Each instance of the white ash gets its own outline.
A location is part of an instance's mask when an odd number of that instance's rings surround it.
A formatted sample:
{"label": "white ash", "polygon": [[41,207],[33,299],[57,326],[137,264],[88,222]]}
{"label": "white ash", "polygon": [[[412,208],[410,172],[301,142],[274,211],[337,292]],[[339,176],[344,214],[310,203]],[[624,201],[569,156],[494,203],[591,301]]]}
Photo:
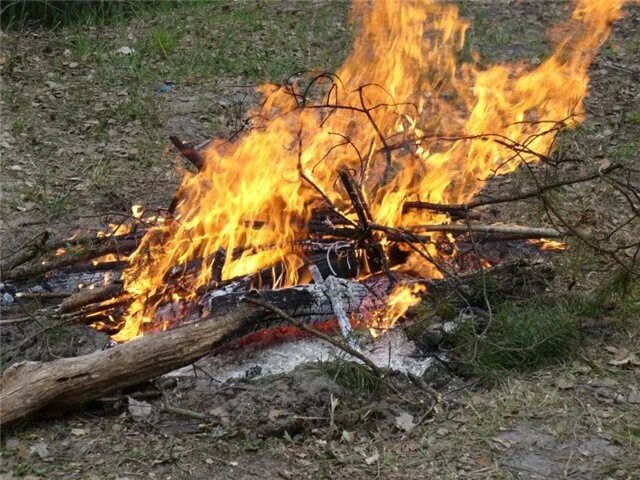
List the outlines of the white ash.
{"label": "white ash", "polygon": [[[265,347],[258,344],[245,346],[241,348],[206,357],[198,362],[197,366],[217,380],[223,382],[230,379],[246,377],[247,372],[257,371],[256,367],[260,367],[262,375],[268,375],[288,373],[301,364],[322,361],[327,361],[346,355],[343,351],[319,339],[307,338]],[[389,368],[402,372],[409,372],[419,376],[425,373],[433,365],[434,359],[416,356],[416,347],[413,341],[409,340],[402,329],[396,329],[388,332],[373,343],[362,348],[362,352],[378,366],[382,368]],[[199,372],[190,366],[171,372],[169,376],[195,376]],[[356,359],[347,355],[347,359],[357,361]]]}

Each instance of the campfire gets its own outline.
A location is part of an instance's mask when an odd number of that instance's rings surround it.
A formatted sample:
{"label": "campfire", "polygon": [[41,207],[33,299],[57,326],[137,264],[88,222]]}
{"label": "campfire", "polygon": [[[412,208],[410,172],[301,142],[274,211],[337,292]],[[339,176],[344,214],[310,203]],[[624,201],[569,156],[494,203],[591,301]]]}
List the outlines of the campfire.
{"label": "campfire", "polygon": [[[554,30],[555,49],[536,67],[524,63],[484,66],[476,53],[465,51],[465,34],[470,24],[459,17],[457,7],[432,0],[400,2],[390,1],[355,2],[352,15],[359,24],[351,53],[337,71],[292,76],[280,85],[261,85],[262,103],[253,109],[244,129],[229,139],[214,139],[195,147],[173,136],[172,143],[192,165],[167,208],[145,213],[138,206],[109,232],[57,241],[44,234],[2,268],[2,281],[17,287],[16,298],[36,296],[62,299],[55,313],[108,332],[119,345],[86,362],[57,364],[56,371],[25,365],[9,370],[4,378],[5,422],[48,404],[63,407],[91,398],[87,388],[100,392],[144,379],[189,363],[229,341],[246,341],[247,335],[283,324],[302,330],[323,324],[329,332],[337,323],[349,348],[358,351],[353,329],[363,330],[378,338],[434,288],[463,288],[466,279],[499,268],[512,274],[525,260],[565,248],[561,240],[572,232],[560,225],[545,228],[497,223],[487,206],[533,198],[565,185],[593,180],[618,168],[615,164],[588,175],[530,187],[515,195],[482,195],[488,180],[539,163],[554,163],[551,153],[559,133],[583,121],[589,65],[610,32],[611,23],[621,15],[623,0],[578,0],[568,21]],[[27,281],[45,274],[51,291],[35,293]],[[28,376],[29,388],[42,390],[24,405],[24,384]],[[107,375],[97,374],[117,358],[118,367]]]}

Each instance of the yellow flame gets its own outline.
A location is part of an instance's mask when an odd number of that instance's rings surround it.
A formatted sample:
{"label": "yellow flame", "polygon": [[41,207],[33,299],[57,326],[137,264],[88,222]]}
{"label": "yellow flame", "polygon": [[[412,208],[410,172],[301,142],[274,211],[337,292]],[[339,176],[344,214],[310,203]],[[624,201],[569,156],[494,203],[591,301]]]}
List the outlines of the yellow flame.
{"label": "yellow flame", "polygon": [[374,338],[381,331],[385,331],[393,327],[397,320],[401,318],[407,311],[411,307],[419,303],[421,298],[419,294],[426,291],[426,286],[421,284],[405,285],[407,284],[400,284],[395,287],[390,294],[387,300],[387,305],[385,311],[377,314],[371,323],[370,333]]}
{"label": "yellow flame", "polygon": [[563,242],[541,238],[542,239],[538,239],[530,240],[529,244],[530,243],[538,246],[541,250],[546,251],[561,251],[567,249],[567,243]]}
{"label": "yellow flame", "polygon": [[[265,101],[251,113],[253,128],[235,142],[214,139],[204,154],[207,164],[199,174],[187,173],[179,190],[175,219],[151,229],[130,259],[130,266],[124,276],[126,290],[134,299],[127,313],[126,326],[114,338],[120,342],[140,334],[160,303],[175,294],[175,286],[169,292],[165,278],[174,266],[204,258],[198,276],[181,279],[179,296],[190,299],[198,287],[211,281],[213,260],[220,249],[228,253],[222,269],[223,279],[245,274],[280,262],[285,268],[279,285],[299,283],[304,256],[295,241],[308,237],[305,227],[313,209],[323,205],[323,199],[304,177],[314,182],[342,212],[350,211],[349,198],[336,184],[336,172],[343,166],[355,172],[367,171],[359,179],[376,223],[388,226],[407,226],[445,221],[444,215],[402,211],[402,203],[409,198],[442,203],[468,202],[491,174],[505,174],[548,153],[557,134],[555,121],[570,127],[583,119],[583,101],[588,89],[588,67],[610,32],[612,22],[620,17],[624,0],[577,0],[571,17],[558,31],[562,32],[550,57],[536,67],[521,62],[481,67],[474,53],[470,62],[459,61],[469,23],[459,18],[457,7],[432,0],[378,0],[371,2],[354,2],[353,13],[363,20],[350,54],[337,72],[334,88],[319,79],[316,97],[305,100],[307,108],[300,108],[300,97],[291,94],[291,86],[262,85],[258,89]],[[425,278],[438,274],[430,264],[413,254],[407,263]],[[515,156],[509,141],[528,146]],[[267,244],[276,248],[259,250]],[[392,145],[403,145],[390,151]]]}

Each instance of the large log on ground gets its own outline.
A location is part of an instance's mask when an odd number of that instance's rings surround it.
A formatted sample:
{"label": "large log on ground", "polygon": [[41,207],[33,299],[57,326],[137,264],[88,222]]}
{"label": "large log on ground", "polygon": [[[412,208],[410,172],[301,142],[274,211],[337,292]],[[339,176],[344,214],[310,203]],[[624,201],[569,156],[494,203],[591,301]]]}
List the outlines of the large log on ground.
{"label": "large log on ground", "polygon": [[[0,380],[0,427],[42,410],[57,412],[68,410],[100,397],[112,391],[132,386],[192,363],[217,348],[236,341],[246,334],[283,323],[282,319],[271,310],[242,301],[249,294],[242,292],[222,292],[209,300],[211,314],[199,321],[168,331],[141,337],[109,349],[74,358],[61,359],[46,363],[36,362],[23,362],[9,367]],[[260,297],[264,302],[276,306],[300,322],[311,323],[326,321],[334,318],[334,304],[337,299],[347,314],[360,311],[362,304],[374,302],[379,305],[389,284],[385,275],[368,279],[366,284],[334,278],[331,290],[321,283],[261,292]],[[464,306],[495,295],[528,295],[539,293],[553,276],[553,271],[547,263],[514,262],[489,269],[483,274],[474,274],[454,279],[427,281],[429,295],[464,298]]]}
{"label": "large log on ground", "polygon": [[[192,363],[216,348],[255,330],[280,324],[283,320],[269,310],[243,301],[245,294],[234,293],[212,298],[210,305],[213,313],[200,321],[168,331],[141,337],[109,349],[78,357],[61,359],[50,362],[24,362],[8,367],[0,381],[0,425],[5,425],[42,410],[59,412],[67,410],[102,396],[109,392],[140,383]],[[260,295],[264,301],[277,306],[301,322],[310,323],[330,320],[333,316],[332,302],[323,285],[308,285],[264,292]],[[356,311],[369,291],[366,286],[359,283],[335,279],[341,288],[332,291],[332,295],[338,295],[347,313]]]}

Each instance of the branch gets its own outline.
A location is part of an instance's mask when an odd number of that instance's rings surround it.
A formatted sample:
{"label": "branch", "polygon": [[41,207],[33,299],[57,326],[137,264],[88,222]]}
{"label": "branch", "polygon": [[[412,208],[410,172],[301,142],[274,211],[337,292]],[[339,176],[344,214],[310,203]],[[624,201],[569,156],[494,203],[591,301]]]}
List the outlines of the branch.
{"label": "branch", "polygon": [[188,160],[200,171],[205,167],[206,161],[202,154],[198,150],[194,149],[191,145],[181,140],[176,136],[170,136],[169,139],[173,144],[187,160]]}
{"label": "branch", "polygon": [[483,206],[504,203],[513,202],[539,196],[547,191],[564,186],[591,181],[615,170],[621,168],[621,165],[615,164],[594,173],[581,177],[559,181],[547,185],[543,185],[538,188],[516,195],[484,199],[485,200],[478,200],[463,204],[439,204],[419,201],[405,202],[403,206],[403,211],[411,209],[424,209],[438,212],[462,215],[468,210]]}

